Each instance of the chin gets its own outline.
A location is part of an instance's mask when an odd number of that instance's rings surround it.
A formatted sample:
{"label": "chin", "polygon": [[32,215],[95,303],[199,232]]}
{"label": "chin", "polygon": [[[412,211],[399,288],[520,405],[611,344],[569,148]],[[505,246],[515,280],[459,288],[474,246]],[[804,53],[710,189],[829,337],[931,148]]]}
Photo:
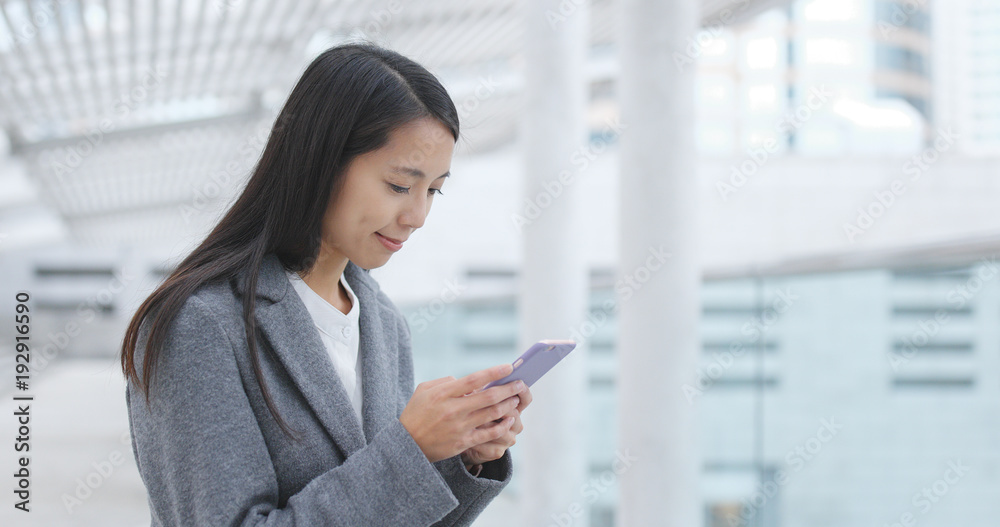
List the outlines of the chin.
{"label": "chin", "polygon": [[372,269],[380,267],[386,264],[389,260],[391,255],[367,255],[359,259],[351,258],[348,259],[363,269]]}

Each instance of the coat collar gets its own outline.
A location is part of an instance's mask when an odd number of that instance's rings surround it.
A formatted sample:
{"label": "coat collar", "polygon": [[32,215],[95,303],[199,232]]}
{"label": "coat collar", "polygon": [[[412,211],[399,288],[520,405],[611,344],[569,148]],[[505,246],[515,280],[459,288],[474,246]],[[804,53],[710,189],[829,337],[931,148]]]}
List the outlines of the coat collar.
{"label": "coat collar", "polygon": [[[264,258],[261,265],[256,292],[257,297],[268,299],[272,302],[281,302],[292,288],[287,278],[283,273],[284,268],[279,258],[274,253],[269,253]],[[379,284],[370,276],[369,272],[358,266],[349,259],[344,274],[353,290],[357,285],[368,289],[372,294],[377,294],[380,289]],[[245,294],[248,287],[248,277],[245,273],[241,273],[235,277],[236,290],[241,296]]]}
{"label": "coat collar", "polygon": [[[362,362],[362,412],[364,424],[359,423],[346,392],[305,306],[290,284],[279,259],[272,253],[263,259],[255,295],[271,302],[257,302],[255,317],[259,328],[317,417],[346,456],[363,447],[384,427],[397,418],[396,409],[398,382],[398,334],[397,315],[393,308],[380,300],[378,283],[363,269],[349,261],[344,272],[360,306],[359,325],[359,352]],[[244,274],[236,278],[236,291],[243,295],[247,288]]]}

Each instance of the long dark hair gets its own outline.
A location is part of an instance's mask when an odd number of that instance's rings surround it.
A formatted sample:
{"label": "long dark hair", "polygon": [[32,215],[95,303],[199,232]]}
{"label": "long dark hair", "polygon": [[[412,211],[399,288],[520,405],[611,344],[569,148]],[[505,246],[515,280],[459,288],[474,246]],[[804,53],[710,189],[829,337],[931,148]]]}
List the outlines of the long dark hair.
{"label": "long dark hair", "polygon": [[[422,66],[395,52],[364,41],[330,48],[315,58],[305,70],[276,119],[264,149],[241,195],[202,243],[187,256],[138,308],[124,335],[121,352],[121,364],[124,375],[142,389],[148,406],[155,365],[164,343],[169,325],[190,295],[207,282],[247,274],[247,288],[242,300],[246,336],[256,378],[270,411],[286,435],[297,436],[278,413],[262,375],[256,337],[255,296],[261,264],[266,255],[274,252],[288,271],[302,271],[311,268],[320,250],[321,220],[334,192],[339,192],[344,170],[353,158],[386,145],[391,131],[416,119],[431,117],[444,124],[458,141],[459,125],[457,109],[441,83]],[[140,329],[147,318],[151,323],[142,364],[142,380],[138,375],[134,358]]]}

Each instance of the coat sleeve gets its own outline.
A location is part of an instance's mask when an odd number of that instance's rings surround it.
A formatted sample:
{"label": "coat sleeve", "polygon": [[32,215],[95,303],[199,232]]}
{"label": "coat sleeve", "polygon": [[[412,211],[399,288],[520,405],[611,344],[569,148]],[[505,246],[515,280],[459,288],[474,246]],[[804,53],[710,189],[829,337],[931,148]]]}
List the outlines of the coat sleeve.
{"label": "coat sleeve", "polygon": [[[501,458],[483,464],[483,469],[478,477],[472,476],[466,469],[459,455],[433,463],[446,482],[459,504],[441,520],[433,525],[437,527],[455,527],[471,525],[491,501],[498,496],[511,480],[513,466],[510,452],[508,449]],[[413,368],[411,336],[408,322],[397,309],[400,319],[399,328],[400,394],[406,394],[407,399],[414,391],[414,372]]]}
{"label": "coat sleeve", "polygon": [[[147,490],[153,525],[186,526],[396,526],[429,526],[460,505],[438,467],[429,462],[407,431],[398,421],[382,430],[370,443],[347,458],[344,463],[318,476],[281,505],[277,478],[269,453],[241,380],[234,354],[235,346],[207,303],[192,295],[171,324],[151,387],[150,408],[136,386],[127,385],[126,395],[136,463]],[[141,345],[136,353],[137,366],[142,363]],[[140,333],[140,344],[144,345],[145,334]]]}

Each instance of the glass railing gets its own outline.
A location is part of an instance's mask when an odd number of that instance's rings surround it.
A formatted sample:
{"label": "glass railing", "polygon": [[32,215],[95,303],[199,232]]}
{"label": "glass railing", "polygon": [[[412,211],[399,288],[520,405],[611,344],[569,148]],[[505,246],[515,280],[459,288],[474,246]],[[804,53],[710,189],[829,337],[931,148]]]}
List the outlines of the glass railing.
{"label": "glass railing", "polygon": [[[701,360],[696,383],[683,388],[698,412],[705,526],[790,527],[833,526],[1000,525],[1000,472],[1000,279],[1000,269],[993,260],[983,259],[967,265],[912,270],[876,269],[705,281],[702,287]],[[419,381],[508,361],[516,352],[517,331],[514,299],[509,297],[450,303],[412,335]],[[589,339],[589,465],[594,476],[606,472],[613,462],[616,442],[615,321],[611,320]],[[592,527],[613,525],[616,491],[603,492],[591,505]],[[614,293],[610,288],[594,288],[590,298],[595,310]],[[421,306],[401,306],[411,318]],[[507,491],[517,493],[516,480]]]}

